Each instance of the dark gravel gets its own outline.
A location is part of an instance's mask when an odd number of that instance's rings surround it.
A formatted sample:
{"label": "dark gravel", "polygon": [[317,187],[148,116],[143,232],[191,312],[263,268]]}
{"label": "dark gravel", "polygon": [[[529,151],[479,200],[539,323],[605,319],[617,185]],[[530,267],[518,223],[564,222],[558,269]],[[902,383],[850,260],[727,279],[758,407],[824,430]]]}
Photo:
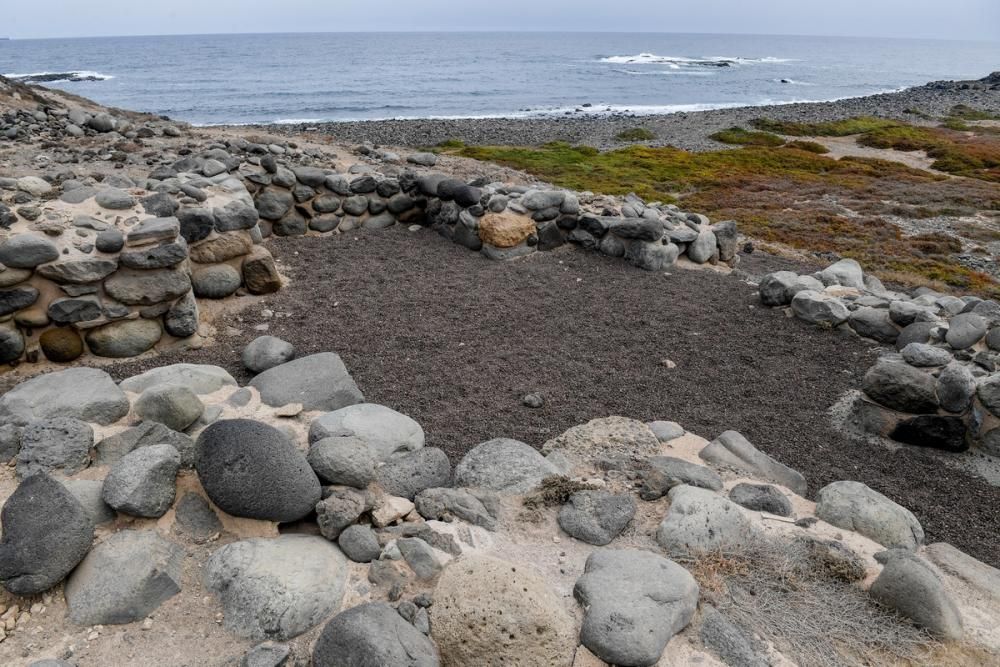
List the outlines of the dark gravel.
{"label": "dark gravel", "polygon": [[714,132],[734,126],[747,126],[752,120],[762,117],[787,121],[820,122],[867,115],[898,119],[918,124],[924,122],[913,110],[936,117],[947,115],[955,104],[965,104],[974,108],[1000,112],[1000,84],[985,82],[938,82],[897,92],[827,102],[748,107],[708,111],[639,116],[631,114],[596,115],[581,107],[577,113],[553,117],[527,118],[427,119],[323,123],[308,125],[262,126],[268,133],[296,135],[308,130],[326,134],[341,142],[416,147],[432,146],[452,138],[476,145],[537,145],[552,141],[563,141],[606,149],[620,147],[627,144],[615,138],[622,131],[644,126],[657,137],[650,145],[670,145],[692,151],[715,150],[728,147],[708,138]]}
{"label": "dark gravel", "polygon": [[[856,339],[813,328],[778,311],[758,307],[753,289],[735,278],[706,271],[673,270],[669,276],[637,270],[618,260],[566,248],[510,263],[489,261],[426,230],[414,233],[400,227],[324,238],[273,239],[268,243],[294,282],[285,290],[226,323],[243,331],[211,347],[181,355],[118,365],[108,369],[120,379],[150,367],[183,360],[223,365],[243,381],[248,375],[238,366],[241,347],[254,338],[262,306],[291,315],[272,319],[269,333],[293,342],[299,355],[332,350],[341,354],[368,400],[393,407],[419,420],[426,432],[428,445],[444,448],[455,461],[475,444],[494,437],[513,437],[537,446],[575,424],[610,415],[677,421],[691,431],[712,439],[726,429],[737,429],[765,451],[806,475],[812,493],[833,480],[860,480],[912,510],[922,521],[930,540],[944,540],[989,563],[1000,566],[1000,490],[971,475],[942,466],[937,457],[907,449],[896,453],[855,444],[830,428],[826,411],[848,389],[856,388],[875,355],[872,347]],[[742,264],[755,274],[787,265],[756,252]],[[522,406],[522,395],[539,391],[546,399],[541,410]],[[672,370],[660,362],[666,358],[677,364]]]}

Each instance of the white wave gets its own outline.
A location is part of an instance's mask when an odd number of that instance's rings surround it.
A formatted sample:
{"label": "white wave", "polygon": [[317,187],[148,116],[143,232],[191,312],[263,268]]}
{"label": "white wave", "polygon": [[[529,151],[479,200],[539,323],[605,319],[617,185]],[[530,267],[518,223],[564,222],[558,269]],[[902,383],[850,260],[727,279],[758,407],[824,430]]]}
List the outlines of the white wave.
{"label": "white wave", "polygon": [[789,59],[773,57],[752,58],[736,57],[710,56],[702,58],[695,58],[676,56],[665,56],[649,53],[641,53],[636,55],[610,56],[599,58],[600,62],[615,64],[642,65],[665,65],[672,68],[691,67],[719,67],[748,64],[763,63],[777,63],[794,62],[793,58]]}
{"label": "white wave", "polygon": [[290,118],[286,119],[276,119],[272,124],[283,125],[307,124],[314,123],[320,123],[325,122],[326,119],[320,118]]}
{"label": "white wave", "polygon": [[47,82],[59,82],[89,80],[97,80],[101,81],[115,79],[114,75],[104,74],[99,72],[87,70],[82,70],[78,71],[56,72],[14,73],[3,74],[7,78],[22,81],[32,81],[43,79]]}

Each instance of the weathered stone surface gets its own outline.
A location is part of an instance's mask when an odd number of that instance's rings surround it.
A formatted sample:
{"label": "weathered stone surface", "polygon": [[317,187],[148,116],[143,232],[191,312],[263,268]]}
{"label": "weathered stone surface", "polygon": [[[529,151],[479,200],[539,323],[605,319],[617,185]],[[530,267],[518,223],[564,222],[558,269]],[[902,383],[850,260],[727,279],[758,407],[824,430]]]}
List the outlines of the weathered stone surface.
{"label": "weathered stone surface", "polygon": [[72,417],[55,417],[29,422],[22,432],[20,439],[20,450],[17,457],[17,474],[21,479],[40,472],[59,472],[65,475],[71,475],[84,469],[90,464],[89,451],[94,443],[94,433],[91,425]]}
{"label": "weathered stone surface", "polygon": [[54,328],[43,332],[39,339],[39,344],[44,355],[50,361],[58,363],[67,363],[80,357],[84,353],[83,341],[77,332],[70,328]]}
{"label": "weathered stone surface", "polygon": [[902,549],[893,549],[876,556],[884,565],[882,571],[870,588],[870,594],[874,599],[895,610],[938,637],[953,640],[960,640],[964,633],[962,620],[958,608],[949,596],[941,579],[927,563],[914,554]]}
{"label": "weathered stone surface", "polygon": [[46,311],[47,317],[53,322],[60,325],[97,320],[103,316],[103,310],[98,299],[90,294],[80,297],[57,298],[50,302]]}
{"label": "weathered stone surface", "polygon": [[953,358],[952,354],[948,350],[930,345],[925,343],[908,343],[901,351],[901,355],[908,364],[920,368],[943,366],[951,362]]}
{"label": "weathered stone surface", "polygon": [[347,406],[319,416],[310,424],[309,437],[310,442],[331,437],[355,437],[367,443],[377,461],[386,461],[396,452],[416,451],[424,446],[424,432],[418,423],[411,418],[384,406],[366,403]]}
{"label": "weathered stone surface", "polygon": [[117,515],[115,511],[105,503],[102,496],[103,484],[102,480],[65,479],[60,481],[67,489],[80,503],[95,526],[114,520]]}
{"label": "weathered stone surface", "polygon": [[899,331],[890,318],[888,310],[884,308],[862,307],[852,312],[848,320],[849,325],[861,336],[888,344],[894,343],[898,337]]}
{"label": "weathered stone surface", "polygon": [[979,383],[977,390],[977,394],[980,400],[990,413],[1000,418],[1000,372],[982,379]]}
{"label": "weathered stone surface", "polygon": [[977,384],[976,379],[968,367],[956,362],[952,362],[942,369],[937,380],[937,394],[940,405],[944,410],[954,413],[962,413],[968,409],[976,392]]}
{"label": "weathered stone surface", "polygon": [[289,343],[273,336],[262,336],[255,339],[245,347],[242,353],[242,360],[244,367],[253,372],[259,373],[292,360],[295,354],[294,347]]}
{"label": "weathered stone surface", "polygon": [[677,563],[647,551],[604,549],[592,552],[587,560],[584,573],[575,584],[574,595],[585,610],[580,636],[581,642],[599,658],[613,665],[653,665],[658,661],[671,638],[689,624],[697,608],[699,588],[693,577]]}
{"label": "weathered stone surface", "polygon": [[208,216],[210,220],[214,218],[214,228],[221,233],[240,230],[247,230],[253,228],[259,220],[258,212],[254,207],[235,199],[221,208],[214,208]]}
{"label": "weathered stone surface", "polygon": [[[365,513],[374,508],[374,500],[371,494],[357,489],[346,487],[331,487],[327,492],[322,500],[316,504],[317,523],[321,533],[327,540],[337,540],[344,529],[354,523]],[[384,525],[387,521],[378,525]]]}
{"label": "weathered stone surface", "polygon": [[204,405],[195,393],[188,386],[165,384],[151,387],[147,389],[140,395],[135,404],[135,412],[142,420],[162,423],[169,428],[175,431],[182,431],[195,422],[202,414],[204,410]]}
{"label": "weathered stone surface", "polygon": [[327,437],[313,442],[310,446],[307,459],[311,467],[322,480],[328,483],[364,488],[375,479],[376,458],[372,450],[364,440],[351,436]]}
{"label": "weathered stone surface", "polygon": [[416,509],[425,519],[450,521],[455,518],[494,531],[499,513],[499,498],[493,493],[485,490],[450,488],[432,488],[420,492],[415,498]]}
{"label": "weathered stone surface", "polygon": [[368,525],[351,525],[342,530],[337,539],[338,545],[347,557],[355,562],[366,563],[378,559],[381,549],[376,533]]}
{"label": "weathered stone surface", "polygon": [[512,212],[488,213],[479,220],[479,236],[482,241],[498,248],[512,248],[519,245],[536,232],[535,223],[529,218],[517,215]]}
{"label": "weathered stone surface", "polygon": [[215,422],[202,431],[197,440],[195,466],[202,484],[210,499],[223,510],[235,516],[282,522],[294,521],[312,512],[321,496],[320,483],[303,455],[286,436],[273,427],[263,423],[244,419],[229,419]]}
{"label": "weathered stone surface", "polygon": [[168,444],[174,447],[181,455],[182,465],[186,467],[193,465],[195,452],[195,443],[189,436],[171,430],[162,424],[155,422],[143,422],[120,433],[106,437],[96,444],[97,455],[95,465],[112,466],[128,453],[142,447],[158,444]]}
{"label": "weathered stone surface", "polygon": [[842,259],[821,271],[818,277],[825,285],[839,285],[861,289],[865,288],[863,271],[860,265],[856,260],[850,259]]}
{"label": "weathered stone surface", "polygon": [[104,283],[106,292],[115,300],[127,305],[152,305],[175,299],[184,295],[192,288],[188,274],[184,271],[176,268],[151,270],[123,269],[115,272]]}
{"label": "weathered stone surface", "polygon": [[923,554],[943,572],[962,581],[979,593],[989,598],[996,604],[1000,604],[1000,570],[990,566],[966,554],[948,543],[939,542],[927,546]]}
{"label": "weathered stone surface", "polygon": [[259,245],[254,247],[245,257],[242,264],[243,279],[248,291],[253,294],[267,294],[275,292],[281,288],[282,282],[273,258],[267,249]]}
{"label": "weathered stone surface", "polygon": [[743,548],[753,538],[755,531],[752,524],[739,506],[710,490],[684,485],[673,488],[669,493],[671,504],[668,512],[659,526],[656,536],[657,541],[668,553],[683,556],[695,555]]}
{"label": "weathered stone surface", "polygon": [[363,402],[364,398],[339,356],[334,353],[321,353],[299,358],[268,370],[256,376],[249,384],[260,392],[262,400],[269,405],[278,407],[292,403],[301,403],[305,410],[320,410],[333,411]]}
{"label": "weathered stone surface", "polygon": [[397,546],[406,562],[420,580],[431,580],[441,572],[442,566],[435,555],[432,547],[421,538],[412,537],[410,538],[401,538],[396,541]]}
{"label": "weathered stone surface", "polygon": [[223,602],[225,628],[240,637],[284,641],[306,632],[339,607],[344,591],[347,574],[347,561],[336,547],[321,537],[288,534],[272,539],[257,538],[231,543],[217,550],[210,558],[205,568],[205,586]]}
{"label": "weathered stone surface", "polygon": [[744,483],[740,483],[733,487],[729,493],[730,500],[747,509],[788,517],[792,515],[792,504],[775,486]]}
{"label": "weathered stone surface", "polygon": [[400,452],[393,455],[375,471],[375,478],[379,485],[390,495],[404,497],[411,500],[420,492],[429,488],[447,486],[451,479],[451,466],[447,456],[442,449],[424,447],[417,450]]}
{"label": "weathered stone surface", "polygon": [[747,472],[755,477],[771,481],[785,486],[800,496],[804,496],[807,489],[806,480],[800,473],[777,461],[755,447],[739,433],[735,431],[726,431],[699,452],[699,457],[711,463]]}
{"label": "weathered stone surface", "polygon": [[949,320],[946,341],[951,347],[957,350],[962,350],[973,346],[987,334],[988,328],[987,321],[978,314],[971,312],[958,314]]}
{"label": "weathered stone surface", "polygon": [[585,490],[574,493],[558,513],[558,522],[561,528],[572,537],[592,545],[601,546],[607,545],[619,535],[631,521],[636,511],[636,502],[629,493],[613,494],[605,491]]}
{"label": "weathered stone surface", "polygon": [[702,264],[710,260],[717,250],[717,244],[715,234],[709,229],[701,229],[698,233],[697,238],[689,244],[687,251],[688,258],[698,264]]}
{"label": "weathered stone surface", "polygon": [[54,261],[59,258],[59,250],[53,243],[44,237],[33,234],[17,234],[0,243],[0,264],[12,269],[31,269],[41,264]]}
{"label": "weathered stone surface", "polygon": [[223,526],[217,515],[204,498],[196,493],[187,492],[176,505],[175,512],[176,523],[184,533],[197,543],[202,543],[212,539],[221,533]]}
{"label": "weathered stone surface", "polygon": [[106,503],[117,511],[134,516],[156,518],[165,514],[174,501],[176,486],[176,476],[181,464],[180,453],[168,444],[159,444],[140,448],[128,453],[111,468],[104,482],[102,497]]}
{"label": "weathered stone surface", "polygon": [[544,443],[542,450],[546,455],[558,450],[573,459],[583,462],[596,462],[602,459],[621,457],[634,460],[640,460],[659,453],[659,441],[653,431],[643,422],[622,417],[609,417],[590,421],[586,424],[574,426],[558,436]]}
{"label": "weathered stone surface", "polygon": [[[199,207],[183,208],[177,214],[180,235],[191,245],[208,237],[217,223],[216,217],[211,210]],[[252,209],[254,220],[256,220],[256,211]]]}
{"label": "weathered stone surface", "polygon": [[121,358],[137,356],[151,349],[160,339],[162,335],[162,329],[158,320],[137,319],[116,321],[88,331],[85,337],[88,347],[93,354],[104,357]]}
{"label": "weathered stone surface", "polygon": [[134,393],[141,393],[153,386],[165,384],[183,385],[198,395],[212,393],[226,386],[237,386],[236,380],[223,368],[211,365],[179,363],[158,367],[144,373],[123,380],[120,384],[122,390]]}
{"label": "weathered stone surface", "polygon": [[104,425],[113,423],[127,414],[130,406],[127,398],[105,371],[89,368],[75,368],[41,375],[21,383],[0,397],[0,418],[23,424],[32,420],[60,416],[71,417]]}
{"label": "weathered stone surface", "polygon": [[713,607],[705,603],[703,610],[702,624],[699,630],[699,637],[704,644],[721,658],[724,664],[734,667],[770,667],[771,663],[762,646],[758,648],[753,638]]}
{"label": "weathered stone surface", "polygon": [[227,264],[215,264],[200,267],[194,271],[191,278],[192,288],[196,296],[201,298],[220,299],[230,296],[238,290],[242,283],[242,276],[239,270]]}
{"label": "weathered stone surface", "polygon": [[108,188],[98,191],[95,197],[97,204],[103,208],[114,210],[122,210],[132,208],[135,204],[135,200],[129,193],[117,188]]}
{"label": "weathered stone surface", "polygon": [[459,559],[444,569],[434,593],[433,621],[431,632],[440,652],[443,665],[479,665],[485,667],[517,666],[524,667],[570,667],[577,642],[575,625],[560,599],[548,586],[543,578],[522,564],[514,564],[487,557],[478,556]]}
{"label": "weathered stone surface", "polygon": [[132,227],[126,234],[126,246],[142,246],[163,241],[172,241],[180,234],[181,226],[179,221],[175,216],[165,218],[149,218]]}
{"label": "weathered stone surface", "polygon": [[480,444],[468,452],[455,468],[455,485],[460,486],[485,488],[507,494],[522,494],[532,490],[546,477],[560,473],[556,466],[527,444],[512,439],[498,438]]}
{"label": "weathered stone surface", "polygon": [[709,468],[688,462],[674,457],[656,456],[647,460],[648,468],[642,472],[643,486],[640,492],[640,497],[645,500],[655,500],[665,495],[674,487],[685,484],[717,491],[723,489],[723,482],[720,476]]}
{"label": "weathered stone surface", "polygon": [[109,536],[88,553],[66,583],[65,592],[70,620],[79,625],[118,624],[131,623],[145,618],[167,600],[180,592],[184,549],[162,538],[154,530],[124,530]]}
{"label": "weathered stone surface", "polygon": [[101,281],[118,269],[118,262],[112,259],[96,258],[80,258],[43,265],[37,268],[38,275],[60,284],[86,284]]}
{"label": "weathered stone surface", "polygon": [[436,667],[440,664],[436,647],[431,640],[405,620],[392,606],[383,602],[371,602],[354,607],[338,614],[325,626],[313,650],[312,663],[315,667],[409,667]]}
{"label": "weathered stone surface", "polygon": [[659,442],[662,443],[668,442],[684,435],[685,429],[676,422],[668,421],[654,421],[647,423],[647,425]]}
{"label": "weathered stone surface", "polygon": [[61,484],[43,472],[25,478],[4,504],[0,519],[2,534],[0,541],[0,584],[16,595],[37,595],[59,583],[83,558],[93,542],[94,523],[78,500]]}
{"label": "weathered stone surface", "polygon": [[934,412],[937,408],[936,388],[934,379],[931,375],[900,361],[881,359],[867,372],[862,382],[862,389],[866,395],[876,402],[889,408],[903,412],[916,413]]}
{"label": "weathered stone surface", "polygon": [[910,511],[861,483],[852,481],[840,481],[829,484],[817,493],[816,517],[842,529],[855,531],[887,547],[899,547],[913,550],[923,544],[924,532],[918,520]]}
{"label": "weathered stone surface", "polygon": [[204,241],[190,248],[189,255],[191,260],[200,263],[219,263],[245,255],[249,252],[253,244],[248,235],[241,233],[224,233],[215,238]]}
{"label": "weathered stone surface", "polygon": [[825,293],[808,290],[804,290],[795,294],[791,301],[791,306],[794,313],[799,319],[815,324],[834,327],[848,320],[850,312],[839,298]]}
{"label": "weathered stone surface", "polygon": [[199,322],[199,308],[193,292],[189,292],[172,304],[164,317],[164,327],[167,333],[178,338],[187,338],[197,333]]}

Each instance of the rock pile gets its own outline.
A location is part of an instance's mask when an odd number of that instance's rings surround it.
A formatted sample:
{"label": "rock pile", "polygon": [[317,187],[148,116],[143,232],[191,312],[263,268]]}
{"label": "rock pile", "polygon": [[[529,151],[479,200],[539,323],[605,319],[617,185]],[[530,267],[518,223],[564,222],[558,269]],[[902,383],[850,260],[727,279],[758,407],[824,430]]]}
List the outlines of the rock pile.
{"label": "rock pile", "polygon": [[[63,580],[69,622],[82,625],[139,624],[175,595],[212,596],[224,629],[248,642],[247,661],[311,651],[313,665],[654,665],[689,641],[709,653],[736,650],[711,640],[723,626],[756,663],[778,658],[775,649],[747,639],[724,613],[707,605],[700,565],[763,541],[814,540],[825,569],[871,583],[872,596],[942,639],[960,640],[975,617],[945,584],[953,570],[988,590],[1000,590],[1000,576],[965,556],[951,556],[944,570],[924,558],[923,532],[915,516],[875,491],[855,482],[836,482],[819,491],[816,507],[803,499],[807,481],[733,431],[709,443],[669,421],[646,424],[616,416],[575,427],[536,450],[523,442],[500,438],[473,447],[453,468],[443,452],[427,445],[419,423],[387,407],[368,403],[333,352],[294,359],[294,350],[276,338],[252,342],[243,356],[249,367],[268,367],[243,389],[221,368],[191,365],[165,366],[115,384],[99,369],[70,369],[26,381],[0,398],[0,415],[21,482],[2,508],[0,584],[17,596],[55,592]],[[196,545],[210,545],[197,584],[186,583],[183,573]],[[135,524],[139,517],[159,518],[159,523]],[[764,516],[800,518],[765,522]],[[20,637],[16,623],[8,642]],[[295,644],[304,635],[314,645]]]}
{"label": "rock pile", "polygon": [[888,290],[873,276],[864,273],[855,260],[844,259],[815,274],[806,276],[783,270],[763,277],[759,284],[760,301],[766,306],[787,307],[797,318],[823,327],[840,329],[894,348],[879,359],[866,375],[861,387],[864,397],[858,407],[862,423],[867,431],[904,443],[959,452],[975,446],[990,454],[1000,455],[1000,303],[971,296],[955,297],[920,288],[910,295]]}

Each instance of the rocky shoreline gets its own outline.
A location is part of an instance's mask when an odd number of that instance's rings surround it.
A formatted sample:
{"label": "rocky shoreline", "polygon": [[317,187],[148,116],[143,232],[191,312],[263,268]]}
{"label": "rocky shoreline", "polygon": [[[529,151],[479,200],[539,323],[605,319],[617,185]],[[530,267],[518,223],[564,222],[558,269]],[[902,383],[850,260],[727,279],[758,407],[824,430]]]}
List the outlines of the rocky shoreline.
{"label": "rocky shoreline", "polygon": [[669,145],[692,151],[716,150],[727,146],[708,138],[712,133],[735,126],[745,126],[752,120],[763,117],[780,120],[804,122],[822,122],[857,116],[876,116],[921,123],[921,117],[913,111],[935,117],[944,116],[958,103],[977,108],[1000,108],[1000,80],[995,74],[978,81],[935,82],[901,91],[827,102],[785,104],[642,116],[630,114],[604,115],[592,113],[582,105],[574,113],[554,118],[493,118],[392,120],[256,126],[260,130],[286,135],[316,132],[334,137],[338,141],[427,148],[452,139],[475,145],[538,145],[554,141],[591,145],[602,150],[620,147],[628,143],[615,138],[619,133],[639,127],[649,129],[656,136],[648,145]]}

